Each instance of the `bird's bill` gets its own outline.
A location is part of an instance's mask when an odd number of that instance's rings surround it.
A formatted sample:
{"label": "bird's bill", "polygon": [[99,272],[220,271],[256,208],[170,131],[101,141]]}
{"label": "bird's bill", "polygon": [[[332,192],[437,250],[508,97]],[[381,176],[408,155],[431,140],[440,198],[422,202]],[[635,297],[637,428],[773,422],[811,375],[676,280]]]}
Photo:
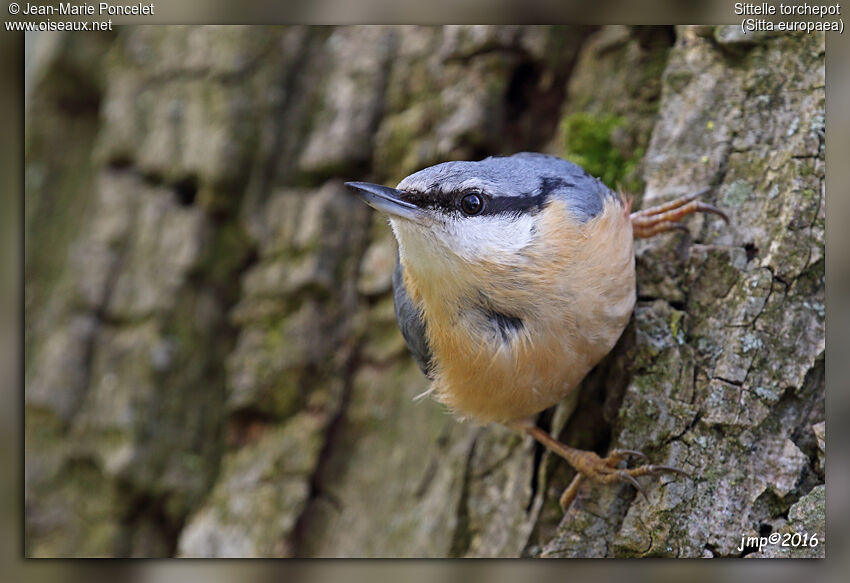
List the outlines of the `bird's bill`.
{"label": "bird's bill", "polygon": [[366,203],[375,209],[389,215],[415,221],[420,220],[422,211],[415,205],[402,199],[402,191],[392,188],[365,182],[348,182],[344,184]]}

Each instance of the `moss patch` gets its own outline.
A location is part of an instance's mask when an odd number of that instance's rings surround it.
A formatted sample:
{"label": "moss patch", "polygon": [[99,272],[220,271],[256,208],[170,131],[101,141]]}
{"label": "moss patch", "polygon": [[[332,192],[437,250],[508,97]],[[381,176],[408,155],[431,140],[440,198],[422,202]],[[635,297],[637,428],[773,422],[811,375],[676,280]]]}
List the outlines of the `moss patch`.
{"label": "moss patch", "polygon": [[564,157],[580,165],[592,175],[598,177],[611,188],[622,188],[633,191],[640,190],[632,177],[638,161],[642,156],[642,149],[638,149],[629,157],[615,147],[613,137],[614,133],[622,128],[626,122],[624,117],[612,115],[595,115],[583,112],[579,112],[566,116],[561,123],[562,144]]}

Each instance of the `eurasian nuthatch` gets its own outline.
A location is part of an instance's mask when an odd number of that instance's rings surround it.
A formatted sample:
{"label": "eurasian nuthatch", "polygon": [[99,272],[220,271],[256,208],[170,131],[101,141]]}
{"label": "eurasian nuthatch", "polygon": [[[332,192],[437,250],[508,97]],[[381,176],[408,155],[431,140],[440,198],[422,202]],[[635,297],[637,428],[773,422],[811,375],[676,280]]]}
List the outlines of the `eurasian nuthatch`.
{"label": "eurasian nuthatch", "polygon": [[561,500],[565,508],[576,494],[582,476],[603,482],[626,481],[640,489],[636,476],[682,471],[668,466],[648,465],[630,469],[618,469],[617,464],[631,455],[646,457],[632,450],[613,450],[606,458],[562,444],[534,424],[534,415],[562,400],[613,347],[629,321],[636,299],[633,237],[647,237],[682,226],[675,221],[692,212],[712,212],[725,218],[722,212],[689,196],[630,215],[630,203],[577,165],[553,156],[524,152],[508,157],[492,157],[476,162],[447,162],[413,173],[393,188],[358,181],[345,184],[374,208],[387,214],[398,243],[398,260],[393,277],[396,316],[403,335],[417,363],[431,381],[430,392],[459,416],[482,423],[499,422],[531,435],[563,457],[579,472]]}

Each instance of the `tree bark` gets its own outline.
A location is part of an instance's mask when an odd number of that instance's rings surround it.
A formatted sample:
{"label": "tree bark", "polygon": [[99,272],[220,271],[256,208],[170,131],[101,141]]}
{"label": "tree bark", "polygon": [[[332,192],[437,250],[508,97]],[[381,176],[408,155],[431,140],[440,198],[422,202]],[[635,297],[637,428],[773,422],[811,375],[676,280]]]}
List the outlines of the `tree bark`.
{"label": "tree bark", "polygon": [[[114,36],[66,35],[40,41],[30,74],[26,153],[26,552],[28,556],[544,556],[824,556],[824,35],[737,34],[735,27],[131,27]],[[502,427],[475,427],[454,421],[437,403],[412,399],[427,388],[395,325],[390,284],[396,246],[386,223],[344,190],[344,179],[392,184],[415,170],[449,159],[473,159],[525,149],[570,157],[611,185],[634,193],[636,208],[711,186],[706,199],[729,213],[729,225],[707,216],[687,220],[689,231],[637,243],[638,305],[623,339],[568,402],[542,414],[538,423],[576,447],[641,449],[655,462],[680,466],[692,475],[645,481],[646,501],[629,486],[585,486],[565,516],[557,503],[573,472],[563,461]],[[818,546],[741,546],[742,536],[816,534]]]}

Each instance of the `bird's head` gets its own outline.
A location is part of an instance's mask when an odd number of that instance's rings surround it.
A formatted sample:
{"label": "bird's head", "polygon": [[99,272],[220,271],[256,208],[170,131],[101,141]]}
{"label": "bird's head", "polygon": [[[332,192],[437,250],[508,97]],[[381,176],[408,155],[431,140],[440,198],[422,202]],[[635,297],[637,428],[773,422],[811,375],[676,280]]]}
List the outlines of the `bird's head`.
{"label": "bird's head", "polygon": [[[547,214],[558,213],[557,221],[579,226],[601,213],[606,199],[617,195],[577,165],[553,156],[529,153],[521,153],[507,157],[492,157],[476,162],[463,161],[442,163],[419,171],[403,179],[396,188],[361,182],[350,182],[346,185],[372,207],[388,215],[404,261],[423,273],[451,266],[482,263],[517,264],[528,248],[536,243],[545,244],[544,238],[552,235],[540,226]],[[555,199],[564,204],[551,205]]]}

